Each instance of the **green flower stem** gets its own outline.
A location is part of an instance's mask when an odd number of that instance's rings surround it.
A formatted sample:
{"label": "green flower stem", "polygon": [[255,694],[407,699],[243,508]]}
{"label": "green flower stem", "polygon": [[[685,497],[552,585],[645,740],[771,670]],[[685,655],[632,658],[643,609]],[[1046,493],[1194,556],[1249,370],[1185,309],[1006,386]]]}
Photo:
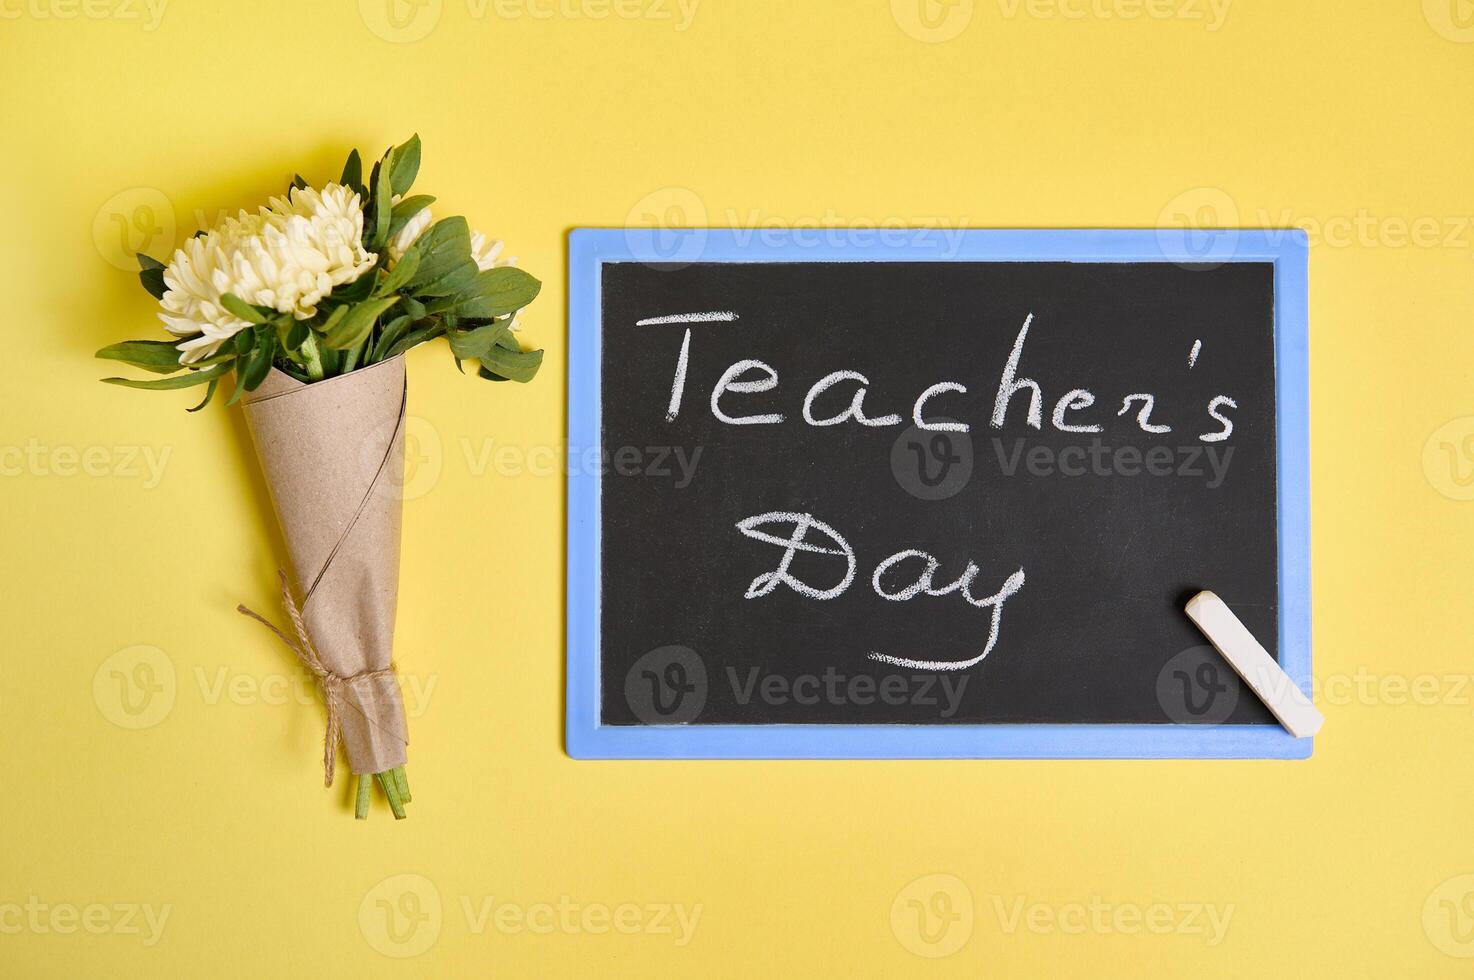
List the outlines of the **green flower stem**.
{"label": "green flower stem", "polygon": [[406,814],[399,794],[392,770],[376,774],[376,777],[388,798],[390,806],[396,820],[405,819]]}
{"label": "green flower stem", "polygon": [[370,806],[372,783],[376,780],[383,790],[396,819],[401,820],[406,818],[405,806],[410,800],[408,785],[403,766],[373,774],[359,774],[355,804],[355,819],[367,820]]}
{"label": "green flower stem", "polygon": [[358,779],[357,795],[355,809],[355,818],[359,820],[367,820],[369,811],[370,796],[373,777],[368,774],[359,774]]}
{"label": "green flower stem", "polygon": [[313,381],[324,380],[324,369],[315,337],[310,330],[300,349],[305,358],[305,364],[308,375]]}

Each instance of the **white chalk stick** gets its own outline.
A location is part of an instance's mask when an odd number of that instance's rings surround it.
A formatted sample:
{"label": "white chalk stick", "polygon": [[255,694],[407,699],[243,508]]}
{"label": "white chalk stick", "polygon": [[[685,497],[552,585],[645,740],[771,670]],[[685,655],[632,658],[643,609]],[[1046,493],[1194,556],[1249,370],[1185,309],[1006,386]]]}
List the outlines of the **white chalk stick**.
{"label": "white chalk stick", "polygon": [[1322,726],[1324,717],[1225,603],[1211,591],[1202,591],[1188,601],[1185,610],[1188,616],[1290,733],[1298,738],[1314,736]]}

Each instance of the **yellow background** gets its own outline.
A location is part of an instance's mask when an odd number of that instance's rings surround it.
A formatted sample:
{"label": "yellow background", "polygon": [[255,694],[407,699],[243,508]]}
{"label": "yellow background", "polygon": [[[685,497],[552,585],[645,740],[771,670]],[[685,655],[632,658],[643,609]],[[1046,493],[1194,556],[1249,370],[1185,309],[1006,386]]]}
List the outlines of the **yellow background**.
{"label": "yellow background", "polygon": [[[673,0],[599,18],[602,0],[565,0],[547,18],[521,4],[170,0],[154,27],[141,0],[0,0],[0,174],[6,189],[0,389],[0,607],[7,637],[0,681],[0,974],[11,976],[769,975],[1140,976],[1469,976],[1474,850],[1469,618],[1474,582],[1473,454],[1474,274],[1474,29],[1457,3],[1434,0],[1233,0],[1220,22],[1202,0],[1157,0],[1158,19],[1129,0],[1077,0],[1066,8],[992,0],[923,8],[914,0],[701,0],[686,28]],[[563,479],[527,453],[565,440],[565,230],[656,221],[697,224],[940,222],[976,226],[1152,226],[1193,222],[1307,227],[1311,233],[1315,669],[1327,722],[1310,762],[574,763],[562,753]],[[426,144],[419,189],[501,238],[545,284],[522,335],[549,351],[542,376],[525,388],[461,378],[439,344],[409,356],[421,491],[406,506],[397,659],[429,693],[411,720],[412,816],[397,824],[380,798],[369,823],[352,820],[346,787],[320,788],[321,710],[276,642],[232,610],[237,600],[272,609],[272,571],[281,547],[236,409],[184,414],[191,395],[105,388],[95,347],[157,332],[152,301],[120,267],[123,237],[158,256],[216,214],[276,194],[294,169],[316,183],[335,176],[350,145],[375,152],[417,130]],[[579,907],[679,903],[702,908],[695,936],[509,932],[477,917],[487,898],[524,909],[565,898]],[[1136,934],[1074,918],[1091,900],[1144,911],[1154,902],[1233,908],[1227,933]],[[974,910],[937,944],[917,932],[906,901],[936,892]],[[105,934],[53,929],[55,907],[108,906]],[[171,911],[152,946],[113,907],[133,904]],[[1007,926],[1020,899],[1064,919],[1052,930]],[[502,473],[481,454],[502,446],[540,472]],[[159,687],[143,716],[117,678]],[[154,481],[135,452],[170,453]],[[90,448],[92,475],[67,469]]]}

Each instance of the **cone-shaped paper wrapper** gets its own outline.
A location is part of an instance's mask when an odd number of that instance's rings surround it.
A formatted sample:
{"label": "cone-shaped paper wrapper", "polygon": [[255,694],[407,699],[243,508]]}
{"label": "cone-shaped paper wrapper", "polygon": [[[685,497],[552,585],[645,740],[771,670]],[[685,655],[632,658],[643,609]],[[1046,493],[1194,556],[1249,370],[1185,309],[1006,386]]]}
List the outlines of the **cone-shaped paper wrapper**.
{"label": "cone-shaped paper wrapper", "polygon": [[[390,667],[400,553],[406,376],[402,356],[322,382],[304,384],[275,369],[242,404],[290,556],[303,615],[312,642],[327,669],[344,678]],[[342,686],[341,734],[353,773],[379,773],[405,764],[407,733],[399,686],[394,675],[352,680]]]}

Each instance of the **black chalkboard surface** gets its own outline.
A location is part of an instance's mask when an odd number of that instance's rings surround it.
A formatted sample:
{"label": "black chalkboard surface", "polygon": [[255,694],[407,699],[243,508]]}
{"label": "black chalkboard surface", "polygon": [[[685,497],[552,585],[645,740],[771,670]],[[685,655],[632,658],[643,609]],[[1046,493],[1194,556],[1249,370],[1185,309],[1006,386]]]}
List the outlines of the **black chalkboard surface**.
{"label": "black chalkboard surface", "polygon": [[597,576],[597,724],[603,729],[721,726],[1274,726],[1274,718],[1235,678],[1181,611],[1184,600],[1204,587],[1223,595],[1272,655],[1279,656],[1280,577],[1277,508],[1276,264],[1239,260],[1209,266],[1166,261],[698,261],[678,266],[636,261],[599,262]]}

